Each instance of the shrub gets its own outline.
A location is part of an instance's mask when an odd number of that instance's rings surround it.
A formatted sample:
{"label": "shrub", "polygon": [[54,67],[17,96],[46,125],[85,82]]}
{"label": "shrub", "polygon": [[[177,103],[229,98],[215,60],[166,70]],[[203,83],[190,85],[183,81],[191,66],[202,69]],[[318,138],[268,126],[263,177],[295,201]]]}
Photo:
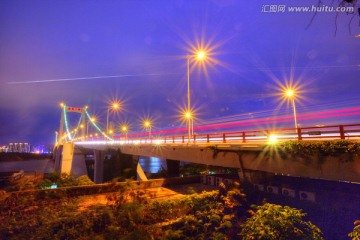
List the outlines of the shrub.
{"label": "shrub", "polygon": [[81,186],[84,185],[94,185],[95,183],[91,181],[89,177],[85,175],[75,178],[69,174],[67,173],[54,172],[47,174],[43,180],[37,185],[37,188],[43,189],[48,188],[53,184],[55,183],[59,187]]}
{"label": "shrub", "polygon": [[92,181],[91,180],[87,175],[84,175],[77,178],[77,183],[79,186],[86,185],[94,185],[96,184]]}
{"label": "shrub", "polygon": [[309,239],[316,240],[320,240],[324,239],[319,228],[318,228],[310,222],[303,221],[302,218],[306,214],[299,210],[285,206],[266,203],[258,208],[255,214],[245,222],[245,223],[240,234],[244,240],[256,239],[277,240],[286,240],[290,239],[295,240],[304,240]]}
{"label": "shrub", "polygon": [[50,188],[50,186],[54,183],[50,180],[48,179],[44,179],[42,180],[38,183],[37,188],[42,189]]}

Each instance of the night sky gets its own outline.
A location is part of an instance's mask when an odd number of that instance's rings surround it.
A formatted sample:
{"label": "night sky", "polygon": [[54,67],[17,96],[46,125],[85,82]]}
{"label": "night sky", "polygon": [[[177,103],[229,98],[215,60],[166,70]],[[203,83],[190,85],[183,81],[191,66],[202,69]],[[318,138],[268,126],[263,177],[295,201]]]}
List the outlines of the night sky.
{"label": "night sky", "polygon": [[[210,50],[207,61],[200,64],[191,61],[191,88],[192,106],[198,111],[196,125],[203,126],[215,123],[245,121],[249,119],[266,119],[273,116],[292,116],[291,108],[276,95],[282,92],[281,85],[293,85],[298,87],[297,107],[301,126],[353,123],[360,123],[359,105],[360,101],[360,38],[356,37],[360,33],[358,8],[354,14],[322,12],[316,14],[309,12],[264,12],[269,5],[306,6],[318,5],[318,1],[263,0],[249,1],[221,0],[155,0],[151,1],[127,0],[118,1],[66,0],[39,1],[1,0],[0,5],[0,145],[6,145],[10,142],[28,142],[32,144],[52,144],[59,127],[61,111],[59,105],[60,101],[75,107],[89,106],[89,112],[97,117],[100,126],[105,127],[107,107],[116,98],[124,103],[122,111],[110,114],[110,120],[117,126],[122,122],[129,122],[132,132],[141,131],[140,118],[151,117],[154,121],[154,131],[184,127],[179,118],[180,109],[186,106],[186,58],[197,47]],[[318,118],[317,112],[329,112],[329,116]],[[290,118],[283,126],[293,127],[293,123]],[[325,5],[330,6],[333,1],[322,1]],[[302,118],[302,114],[311,114],[311,118]],[[214,131],[227,131],[219,126]],[[72,114],[75,122],[79,116]],[[345,110],[348,114],[338,115]],[[254,124],[253,129],[260,127]]]}

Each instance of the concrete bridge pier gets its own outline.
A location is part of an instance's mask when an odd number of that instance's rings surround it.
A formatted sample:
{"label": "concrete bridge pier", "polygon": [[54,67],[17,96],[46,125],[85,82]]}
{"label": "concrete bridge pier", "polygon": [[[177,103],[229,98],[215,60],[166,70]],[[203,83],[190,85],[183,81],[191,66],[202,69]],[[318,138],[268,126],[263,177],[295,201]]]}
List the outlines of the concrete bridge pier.
{"label": "concrete bridge pier", "polygon": [[94,150],[94,182],[98,184],[107,181],[120,177],[128,179],[130,178],[137,179],[137,174],[141,180],[148,180],[141,167],[139,163],[139,156],[128,154],[121,153],[120,149],[113,149],[111,150]]}
{"label": "concrete bridge pier", "polygon": [[87,173],[85,161],[85,156],[80,149],[75,148],[74,144],[72,143],[65,143],[61,146],[58,146],[55,152],[55,171],[59,171],[62,173],[66,173],[70,174],[74,177],[78,177],[83,175],[87,175]]}
{"label": "concrete bridge pier", "polygon": [[97,183],[103,183],[104,163],[105,157],[104,151],[98,150],[94,150],[94,182]]}
{"label": "concrete bridge pier", "polygon": [[129,154],[125,154],[121,153],[120,149],[115,149],[117,150],[112,150],[110,151],[111,157],[110,156],[111,161],[107,164],[107,171],[105,172],[111,172],[110,177],[113,178],[121,176],[122,177],[127,179],[132,178],[136,179],[136,171],[139,158],[138,156],[134,156]]}
{"label": "concrete bridge pier", "polygon": [[55,147],[53,157],[55,162],[54,166],[54,170],[58,172],[61,171],[62,157],[63,145],[57,145],[59,146]]}
{"label": "concrete bridge pier", "polygon": [[166,159],[167,168],[168,176],[171,177],[179,177],[180,171],[180,161],[168,159]]}

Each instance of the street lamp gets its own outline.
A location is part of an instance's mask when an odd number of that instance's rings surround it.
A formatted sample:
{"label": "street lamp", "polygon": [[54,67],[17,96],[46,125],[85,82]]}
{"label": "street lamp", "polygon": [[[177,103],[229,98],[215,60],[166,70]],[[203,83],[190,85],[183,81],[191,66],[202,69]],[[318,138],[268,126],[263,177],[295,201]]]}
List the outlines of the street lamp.
{"label": "street lamp", "polygon": [[109,135],[111,136],[113,134],[113,130],[111,128],[108,132]]}
{"label": "street lamp", "polygon": [[190,128],[191,135],[193,135],[193,115],[191,111],[187,111],[186,113],[185,111],[185,119],[187,119],[188,126],[192,126]]}
{"label": "street lamp", "polygon": [[125,135],[125,141],[127,141],[128,127],[127,125],[123,125],[121,126],[121,130]]}
{"label": "street lamp", "polygon": [[88,131],[90,123],[96,122],[96,119],[93,117],[91,117],[89,121],[87,123],[86,135],[88,136],[89,132]]}
{"label": "street lamp", "polygon": [[290,89],[286,89],[285,92],[285,96],[291,101],[293,109],[294,119],[295,129],[297,129],[298,128],[296,112],[295,99],[295,94],[294,90]]}
{"label": "street lamp", "polygon": [[200,50],[194,55],[187,55],[187,108],[189,115],[187,118],[188,119],[187,123],[188,127],[188,142],[190,142],[191,135],[192,135],[191,124],[191,122],[193,126],[193,120],[190,112],[191,110],[191,105],[190,86],[190,59],[192,58],[196,60],[197,61],[203,61],[205,60],[207,55],[205,51],[201,50]]}
{"label": "street lamp", "polygon": [[107,118],[106,131],[108,135],[109,132],[109,128],[108,130],[109,122],[109,114],[110,110],[114,110],[115,111],[119,109],[120,109],[120,103],[116,102],[113,103],[108,107],[107,112]]}
{"label": "street lamp", "polygon": [[143,123],[144,128],[147,129],[148,129],[149,133],[149,138],[151,138],[151,129],[152,125],[150,120],[145,120]]}

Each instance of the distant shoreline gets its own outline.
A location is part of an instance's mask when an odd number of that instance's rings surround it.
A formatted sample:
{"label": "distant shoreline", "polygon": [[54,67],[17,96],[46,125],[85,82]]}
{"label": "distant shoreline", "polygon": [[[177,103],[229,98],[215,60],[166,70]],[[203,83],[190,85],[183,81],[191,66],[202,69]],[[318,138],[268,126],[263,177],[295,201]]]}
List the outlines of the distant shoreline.
{"label": "distant shoreline", "polygon": [[48,160],[52,159],[52,154],[45,154],[27,153],[15,153],[13,152],[9,153],[1,152],[0,155],[0,162],[10,162],[19,161],[38,160]]}

